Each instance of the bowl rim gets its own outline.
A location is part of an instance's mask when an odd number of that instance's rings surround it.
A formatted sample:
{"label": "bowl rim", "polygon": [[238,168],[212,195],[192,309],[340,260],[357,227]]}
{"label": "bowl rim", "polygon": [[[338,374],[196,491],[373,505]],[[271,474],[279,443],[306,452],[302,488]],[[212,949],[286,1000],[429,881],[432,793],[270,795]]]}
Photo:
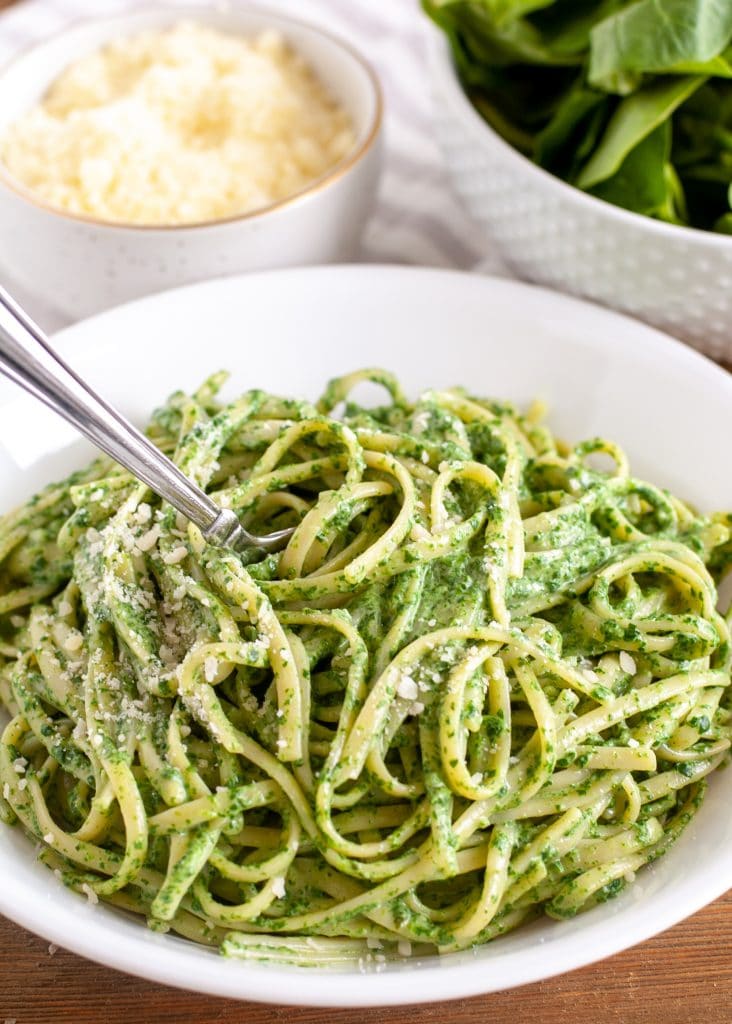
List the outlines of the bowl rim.
{"label": "bowl rim", "polygon": [[200,4],[189,6],[165,5],[153,8],[140,3],[128,10],[101,16],[82,16],[74,19],[66,26],[27,45],[11,56],[0,68],[0,89],[7,74],[37,52],[93,25],[123,25],[143,15],[158,15],[171,24],[184,20],[199,21],[203,24],[210,23],[211,16],[224,15],[236,18],[250,14],[270,17],[286,29],[305,30],[319,36],[349,56],[365,73],[374,101],[373,111],[362,141],[358,143],[330,169],[296,192],[270,203],[242,213],[178,224],[117,221],[66,210],[46,200],[17,179],[0,159],[0,185],[24,201],[48,214],[79,224],[117,231],[170,233],[197,230],[255,220],[303,202],[345,177],[373,148],[381,132],[384,116],[383,89],[374,67],[358,50],[340,36],[313,23],[259,3],[249,4],[242,8],[221,8]]}
{"label": "bowl rim", "polygon": [[427,18],[428,53],[432,70],[441,76],[442,85],[448,90],[448,98],[453,101],[453,115],[462,117],[463,123],[470,125],[471,132],[477,138],[480,130],[486,135],[490,135],[493,142],[516,167],[533,174],[562,197],[587,207],[590,212],[625,222],[631,228],[638,230],[646,229],[662,238],[684,240],[691,244],[707,243],[714,248],[729,250],[732,245],[732,237],[723,234],[685,225],[676,225],[625,209],[584,191],[560,178],[532,161],[504,139],[476,110],[462,87],[447,40],[440,28]]}

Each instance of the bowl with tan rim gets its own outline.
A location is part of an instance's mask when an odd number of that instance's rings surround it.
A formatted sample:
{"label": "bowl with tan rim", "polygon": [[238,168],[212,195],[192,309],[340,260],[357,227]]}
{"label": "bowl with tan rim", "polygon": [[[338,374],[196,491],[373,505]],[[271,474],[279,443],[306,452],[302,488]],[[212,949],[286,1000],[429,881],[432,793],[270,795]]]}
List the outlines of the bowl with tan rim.
{"label": "bowl with tan rim", "polygon": [[270,10],[248,6],[235,9],[167,7],[80,22],[17,56],[0,74],[0,140],[20,118],[40,102],[50,87],[69,66],[120,38],[169,29],[181,22],[193,22],[229,35],[251,37],[273,30],[306,62],[330,95],[349,117],[353,136],[352,145],[328,171],[290,195],[244,213],[190,223],[168,224],[127,223],[65,210],[43,199],[0,164],[0,272],[5,280],[36,293],[42,290],[45,300],[61,314],[78,318],[130,299],[178,285],[254,269],[333,262],[352,255],[374,199],[380,168],[382,104],[379,82],[366,61],[347,44],[320,29]]}

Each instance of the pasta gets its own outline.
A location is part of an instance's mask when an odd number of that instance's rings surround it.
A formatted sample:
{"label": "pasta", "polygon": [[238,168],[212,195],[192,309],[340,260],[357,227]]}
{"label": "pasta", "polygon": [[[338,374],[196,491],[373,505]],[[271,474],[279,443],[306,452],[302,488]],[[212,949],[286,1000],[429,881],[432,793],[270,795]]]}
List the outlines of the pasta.
{"label": "pasta", "polygon": [[[625,454],[610,441],[595,439],[570,447],[553,438],[537,405],[526,412],[458,390],[428,391],[411,403],[391,374],[370,369],[333,380],[316,406],[252,390],[227,405],[218,396],[226,375],[214,375],[192,396],[176,392],[153,416],[148,435],[194,480],[256,533],[297,526],[285,551],[259,560],[207,545],[198,530],[106,458],[44,491],[0,522],[0,697],[10,719],[0,739],[0,814],[41,843],[40,857],[69,887],[234,957],[309,965],[358,964],[378,971],[391,958],[463,949],[492,939],[543,913],[560,919],[612,898],[679,836],[701,804],[708,774],[727,760],[730,743],[730,614],[719,611],[717,587],[732,565],[732,514],[700,515],[669,493],[631,476]],[[352,390],[366,380],[386,390],[387,403],[372,409],[354,403]]]}

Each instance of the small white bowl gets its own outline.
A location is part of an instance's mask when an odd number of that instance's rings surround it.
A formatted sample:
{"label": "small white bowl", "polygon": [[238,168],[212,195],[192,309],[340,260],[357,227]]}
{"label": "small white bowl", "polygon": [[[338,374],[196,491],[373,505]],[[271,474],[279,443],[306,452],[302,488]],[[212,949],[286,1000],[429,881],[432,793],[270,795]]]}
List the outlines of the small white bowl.
{"label": "small white bowl", "polygon": [[70,214],[52,207],[13,179],[0,165],[0,273],[29,292],[43,295],[44,302],[67,316],[79,318],[133,298],[201,279],[256,269],[333,262],[351,257],[373,203],[380,170],[382,106],[380,86],[368,64],[345,43],[321,30],[267,9],[247,6],[229,10],[169,6],[83,22],[35,46],[12,61],[0,75],[0,136],[14,120],[38,102],[55,78],[72,62],[119,37],[170,26],[181,20],[195,20],[222,31],[246,35],[275,28],[305,58],[352,118],[357,139],[351,152],[329,172],[297,194],[250,213],[199,224],[167,227],[122,225]]}
{"label": "small white bowl", "polygon": [[455,189],[478,224],[484,229],[487,246],[496,247],[510,268],[520,277],[586,297],[635,315],[683,339],[717,360],[732,361],[732,237],[671,225],[621,209],[578,190],[537,166],[510,146],[482,118],[463,91],[444,34],[428,24],[428,49],[435,110],[435,127]]}

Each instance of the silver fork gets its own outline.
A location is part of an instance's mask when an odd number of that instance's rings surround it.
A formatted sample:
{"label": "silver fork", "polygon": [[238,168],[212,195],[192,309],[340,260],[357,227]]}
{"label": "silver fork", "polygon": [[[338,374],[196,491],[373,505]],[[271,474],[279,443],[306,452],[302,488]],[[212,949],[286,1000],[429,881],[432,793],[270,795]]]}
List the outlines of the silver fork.
{"label": "silver fork", "polygon": [[281,530],[265,536],[254,536],[242,526],[233,510],[220,508],[124,417],[91,388],[54,350],[47,337],[14,299],[0,286],[0,372],[33,395],[73,425],[76,429],[197,526],[209,543],[240,551],[255,548],[268,552],[282,550],[294,529]]}

